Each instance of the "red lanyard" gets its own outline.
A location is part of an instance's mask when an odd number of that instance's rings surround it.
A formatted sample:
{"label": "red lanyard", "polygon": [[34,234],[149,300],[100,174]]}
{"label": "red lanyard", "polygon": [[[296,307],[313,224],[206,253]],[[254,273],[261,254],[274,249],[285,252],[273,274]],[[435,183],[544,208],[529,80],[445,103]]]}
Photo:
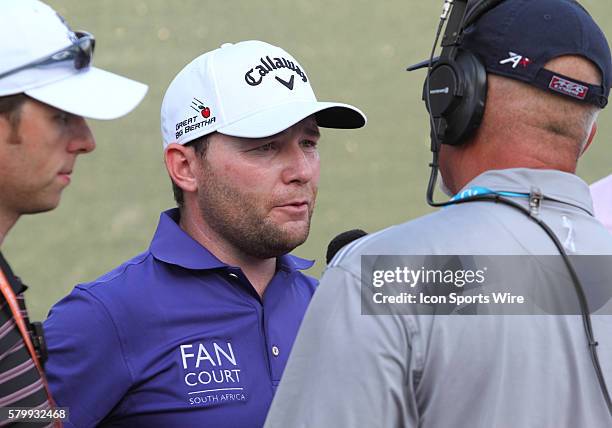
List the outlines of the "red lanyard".
{"label": "red lanyard", "polygon": [[[45,375],[43,368],[37,355],[24,319],[21,313],[17,299],[15,294],[4,273],[0,269],[0,288],[11,310],[13,317],[25,344],[38,371],[46,392],[47,398],[52,408],[54,408],[55,404],[52,398]],[[53,425],[58,428],[62,427],[62,422],[56,420]]]}

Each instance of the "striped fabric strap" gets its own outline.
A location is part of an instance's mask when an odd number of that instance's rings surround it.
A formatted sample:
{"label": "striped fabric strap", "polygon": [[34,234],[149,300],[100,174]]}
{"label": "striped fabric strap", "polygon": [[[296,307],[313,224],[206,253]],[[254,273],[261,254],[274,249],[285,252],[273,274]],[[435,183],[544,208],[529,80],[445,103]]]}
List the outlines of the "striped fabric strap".
{"label": "striped fabric strap", "polygon": [[[43,368],[37,355],[30,337],[26,324],[19,307],[16,296],[4,273],[0,269],[0,289],[10,308],[16,324],[21,334],[23,340],[34,362],[44,386],[47,397],[52,408],[56,407],[51,395]],[[54,422],[54,427],[59,428],[63,426],[60,420]]]}

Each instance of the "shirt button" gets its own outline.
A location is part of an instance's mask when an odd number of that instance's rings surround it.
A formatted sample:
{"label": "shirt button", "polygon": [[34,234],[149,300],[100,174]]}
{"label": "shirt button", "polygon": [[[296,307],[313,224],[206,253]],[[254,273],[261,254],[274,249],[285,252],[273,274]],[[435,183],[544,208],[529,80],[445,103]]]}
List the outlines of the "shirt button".
{"label": "shirt button", "polygon": [[233,278],[238,278],[238,276],[236,274],[232,273],[230,273],[229,276]]}
{"label": "shirt button", "polygon": [[273,346],[272,349],[272,353],[274,357],[278,357],[280,353],[279,348],[277,346]]}

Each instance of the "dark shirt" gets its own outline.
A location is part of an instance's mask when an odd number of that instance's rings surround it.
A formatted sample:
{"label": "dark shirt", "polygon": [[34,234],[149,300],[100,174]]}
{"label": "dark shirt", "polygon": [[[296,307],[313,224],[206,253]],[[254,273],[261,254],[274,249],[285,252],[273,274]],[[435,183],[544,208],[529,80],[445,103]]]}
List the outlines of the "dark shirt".
{"label": "dark shirt", "polygon": [[[48,401],[43,382],[27,348],[15,321],[10,307],[3,294],[0,293],[0,390],[0,407],[27,407],[35,409],[49,409],[51,405]],[[0,266],[16,295],[21,312],[28,326],[29,322],[23,294],[27,288],[13,272],[0,252]],[[14,423],[11,427],[32,427],[52,426],[52,424]],[[0,425],[4,426],[5,421],[0,421]]]}

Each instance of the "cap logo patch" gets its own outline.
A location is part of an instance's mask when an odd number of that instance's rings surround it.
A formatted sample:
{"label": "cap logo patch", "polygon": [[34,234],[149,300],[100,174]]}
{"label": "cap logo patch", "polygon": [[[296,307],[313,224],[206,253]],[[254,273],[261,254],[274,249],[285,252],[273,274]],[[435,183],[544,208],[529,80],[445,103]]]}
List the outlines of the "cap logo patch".
{"label": "cap logo patch", "polygon": [[[246,83],[251,86],[257,86],[262,83],[263,79],[271,73],[272,71],[285,68],[291,70],[301,78],[303,82],[307,82],[308,80],[305,74],[297,64],[285,58],[282,58],[266,56],[265,58],[260,58],[260,63],[247,71],[244,76]],[[293,90],[294,75],[287,81],[276,76],[275,75],[276,80],[288,89]]]}
{"label": "cap logo patch", "polygon": [[577,83],[555,75],[550,81],[549,88],[554,91],[570,96],[577,99],[584,100],[586,97],[589,90],[587,86]]}
{"label": "cap logo patch", "polygon": [[509,57],[498,62],[503,65],[504,64],[512,64],[512,68],[515,69],[520,65],[522,68],[526,68],[530,65],[531,61],[530,59],[519,54],[513,52],[509,52]]}
{"label": "cap logo patch", "polygon": [[294,83],[294,79],[295,75],[292,75],[289,81],[288,82],[284,80],[277,76],[275,76],[275,79],[286,87],[290,90],[293,90]]}
{"label": "cap logo patch", "polygon": [[191,103],[190,108],[198,113],[198,114],[183,119],[175,125],[175,137],[178,141],[178,138],[193,131],[199,129],[206,127],[216,122],[216,116],[211,116],[212,113],[210,108],[206,106],[204,102],[194,97]]}
{"label": "cap logo patch", "polygon": [[211,114],[211,111],[209,107],[205,106],[203,102],[198,99],[194,97],[191,106],[192,109],[201,114],[201,116],[205,118],[209,118]]}

